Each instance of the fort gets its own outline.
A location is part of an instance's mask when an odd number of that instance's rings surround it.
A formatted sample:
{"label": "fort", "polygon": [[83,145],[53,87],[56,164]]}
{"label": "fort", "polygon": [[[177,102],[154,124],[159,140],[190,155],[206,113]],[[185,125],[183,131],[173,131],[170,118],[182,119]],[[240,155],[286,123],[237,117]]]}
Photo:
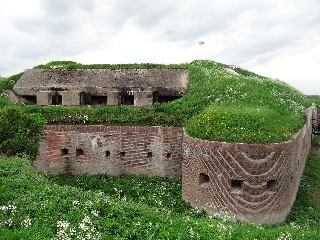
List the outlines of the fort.
{"label": "fort", "polygon": [[188,69],[94,69],[74,69],[68,70],[56,68],[47,70],[39,69],[30,69],[26,71],[14,87],[13,91],[23,99],[37,104],[42,106],[59,105],[68,106],[91,105],[95,106],[99,105],[116,106],[121,104],[128,105],[133,105],[137,107],[146,106],[150,106],[155,102],[164,103],[182,97],[187,86],[188,78]]}
{"label": "fort", "polygon": [[[319,124],[319,112],[313,106],[305,110],[306,122],[299,131],[292,135],[290,140],[280,143],[256,144],[219,142],[189,137],[184,127],[144,126],[65,125],[48,125],[44,127],[40,149],[40,154],[34,163],[35,168],[41,173],[78,175],[103,173],[118,176],[129,174],[141,174],[151,176],[159,176],[182,177],[182,198],[193,206],[205,210],[210,214],[227,214],[235,221],[244,221],[256,223],[275,224],[284,222],[294,202],[311,144],[315,124]],[[82,105],[103,105],[112,106],[123,104],[137,106],[150,106],[156,102],[168,102],[184,96],[188,81],[188,69],[131,69],[113,70],[83,69],[63,70],[57,69],[41,70],[33,69],[25,72],[14,87],[14,92],[22,99],[30,101],[42,106],[55,105],[75,106]]]}

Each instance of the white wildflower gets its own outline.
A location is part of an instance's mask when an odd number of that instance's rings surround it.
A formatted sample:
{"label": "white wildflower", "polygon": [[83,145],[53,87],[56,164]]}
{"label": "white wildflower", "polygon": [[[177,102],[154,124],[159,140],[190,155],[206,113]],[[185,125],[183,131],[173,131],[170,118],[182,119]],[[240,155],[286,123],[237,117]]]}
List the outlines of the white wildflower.
{"label": "white wildflower", "polygon": [[92,214],[97,217],[99,215],[99,211],[95,210],[92,210],[91,213]]}
{"label": "white wildflower", "polygon": [[7,211],[8,209],[8,207],[6,206],[0,206],[0,210],[3,211]]}
{"label": "white wildflower", "polygon": [[9,219],[5,221],[5,225],[8,225],[6,226],[11,227],[13,223],[13,219],[11,218],[9,218]]}
{"label": "white wildflower", "polygon": [[277,240],[292,240],[293,239],[291,233],[289,232],[281,232],[279,238],[278,236]]}
{"label": "white wildflower", "polygon": [[9,205],[8,208],[12,213],[16,212],[17,208],[15,205]]}
{"label": "white wildflower", "polygon": [[57,224],[57,228],[60,229],[64,229],[65,230],[69,227],[70,223],[67,221],[58,221]]}
{"label": "white wildflower", "polygon": [[21,224],[23,227],[27,228],[31,226],[32,222],[33,221],[29,218],[28,218],[24,220],[23,220]]}

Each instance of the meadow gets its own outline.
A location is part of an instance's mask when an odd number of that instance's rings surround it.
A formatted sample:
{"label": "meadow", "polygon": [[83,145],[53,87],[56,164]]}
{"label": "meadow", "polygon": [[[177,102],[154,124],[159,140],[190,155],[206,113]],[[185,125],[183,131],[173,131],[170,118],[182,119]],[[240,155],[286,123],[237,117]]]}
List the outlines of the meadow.
{"label": "meadow", "polygon": [[233,223],[224,215],[209,216],[203,211],[193,208],[181,199],[181,178],[135,176],[113,177],[105,175],[86,175],[77,177],[67,176],[54,176],[36,173],[28,159],[15,157],[10,158],[2,156],[0,160],[0,239],[109,239],[280,239],[320,239],[320,206],[318,202],[320,181],[320,136],[313,140],[313,148],[309,156],[294,206],[285,223],[277,226],[256,225],[242,222]]}

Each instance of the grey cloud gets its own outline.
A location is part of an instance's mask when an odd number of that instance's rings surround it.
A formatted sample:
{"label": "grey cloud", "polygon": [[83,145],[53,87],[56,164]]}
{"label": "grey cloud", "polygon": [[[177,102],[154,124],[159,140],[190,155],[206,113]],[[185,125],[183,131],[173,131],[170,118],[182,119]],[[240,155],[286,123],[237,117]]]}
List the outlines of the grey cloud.
{"label": "grey cloud", "polygon": [[70,12],[74,11],[78,9],[89,12],[93,10],[94,8],[95,1],[93,0],[53,0],[55,1],[49,0],[42,0],[41,3],[43,7],[43,8],[47,15],[58,16],[70,14]]}

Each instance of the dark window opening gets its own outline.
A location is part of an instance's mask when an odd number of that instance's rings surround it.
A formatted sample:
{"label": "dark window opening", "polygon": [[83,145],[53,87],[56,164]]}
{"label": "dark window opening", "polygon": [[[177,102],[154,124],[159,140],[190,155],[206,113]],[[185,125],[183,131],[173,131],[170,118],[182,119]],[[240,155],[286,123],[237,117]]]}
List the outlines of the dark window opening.
{"label": "dark window opening", "polygon": [[199,175],[199,183],[200,185],[204,184],[208,184],[210,180],[209,176],[207,174],[201,173]]}
{"label": "dark window opening", "polygon": [[267,189],[270,190],[274,190],[276,188],[277,182],[276,180],[271,180],[267,181]]}
{"label": "dark window opening", "polygon": [[105,157],[110,157],[110,151],[106,151],[105,153]]}
{"label": "dark window opening", "polygon": [[83,149],[76,149],[76,156],[78,157],[82,155],[84,155],[84,153]]}
{"label": "dark window opening", "polygon": [[61,155],[66,156],[64,155],[68,155],[68,149],[64,148],[65,149],[61,149]]}
{"label": "dark window opening", "polygon": [[161,103],[167,103],[178,99],[182,97],[180,96],[158,96],[157,100],[156,101],[156,102]]}
{"label": "dark window opening", "polygon": [[107,96],[91,96],[91,105],[107,105]]}
{"label": "dark window opening", "polygon": [[80,104],[83,105],[90,105],[91,103],[91,99],[90,95],[86,92],[82,92],[80,96]]}
{"label": "dark window opening", "polygon": [[120,152],[120,156],[123,157],[125,156],[125,152]]}
{"label": "dark window opening", "polygon": [[121,104],[126,105],[134,105],[134,96],[132,95],[126,95],[122,96],[121,100]]}
{"label": "dark window opening", "polygon": [[148,158],[151,158],[152,156],[152,152],[148,152],[147,155]]}
{"label": "dark window opening", "polygon": [[238,193],[238,194],[243,192],[243,187],[244,181],[242,180],[231,180],[231,192],[234,193]]}
{"label": "dark window opening", "polygon": [[52,98],[52,105],[62,105],[62,95],[53,95]]}
{"label": "dark window opening", "polygon": [[166,155],[167,158],[170,158],[172,154],[170,153],[172,152],[168,152]]}
{"label": "dark window opening", "polygon": [[36,96],[23,96],[24,99],[28,102],[36,104],[37,103],[37,99]]}

